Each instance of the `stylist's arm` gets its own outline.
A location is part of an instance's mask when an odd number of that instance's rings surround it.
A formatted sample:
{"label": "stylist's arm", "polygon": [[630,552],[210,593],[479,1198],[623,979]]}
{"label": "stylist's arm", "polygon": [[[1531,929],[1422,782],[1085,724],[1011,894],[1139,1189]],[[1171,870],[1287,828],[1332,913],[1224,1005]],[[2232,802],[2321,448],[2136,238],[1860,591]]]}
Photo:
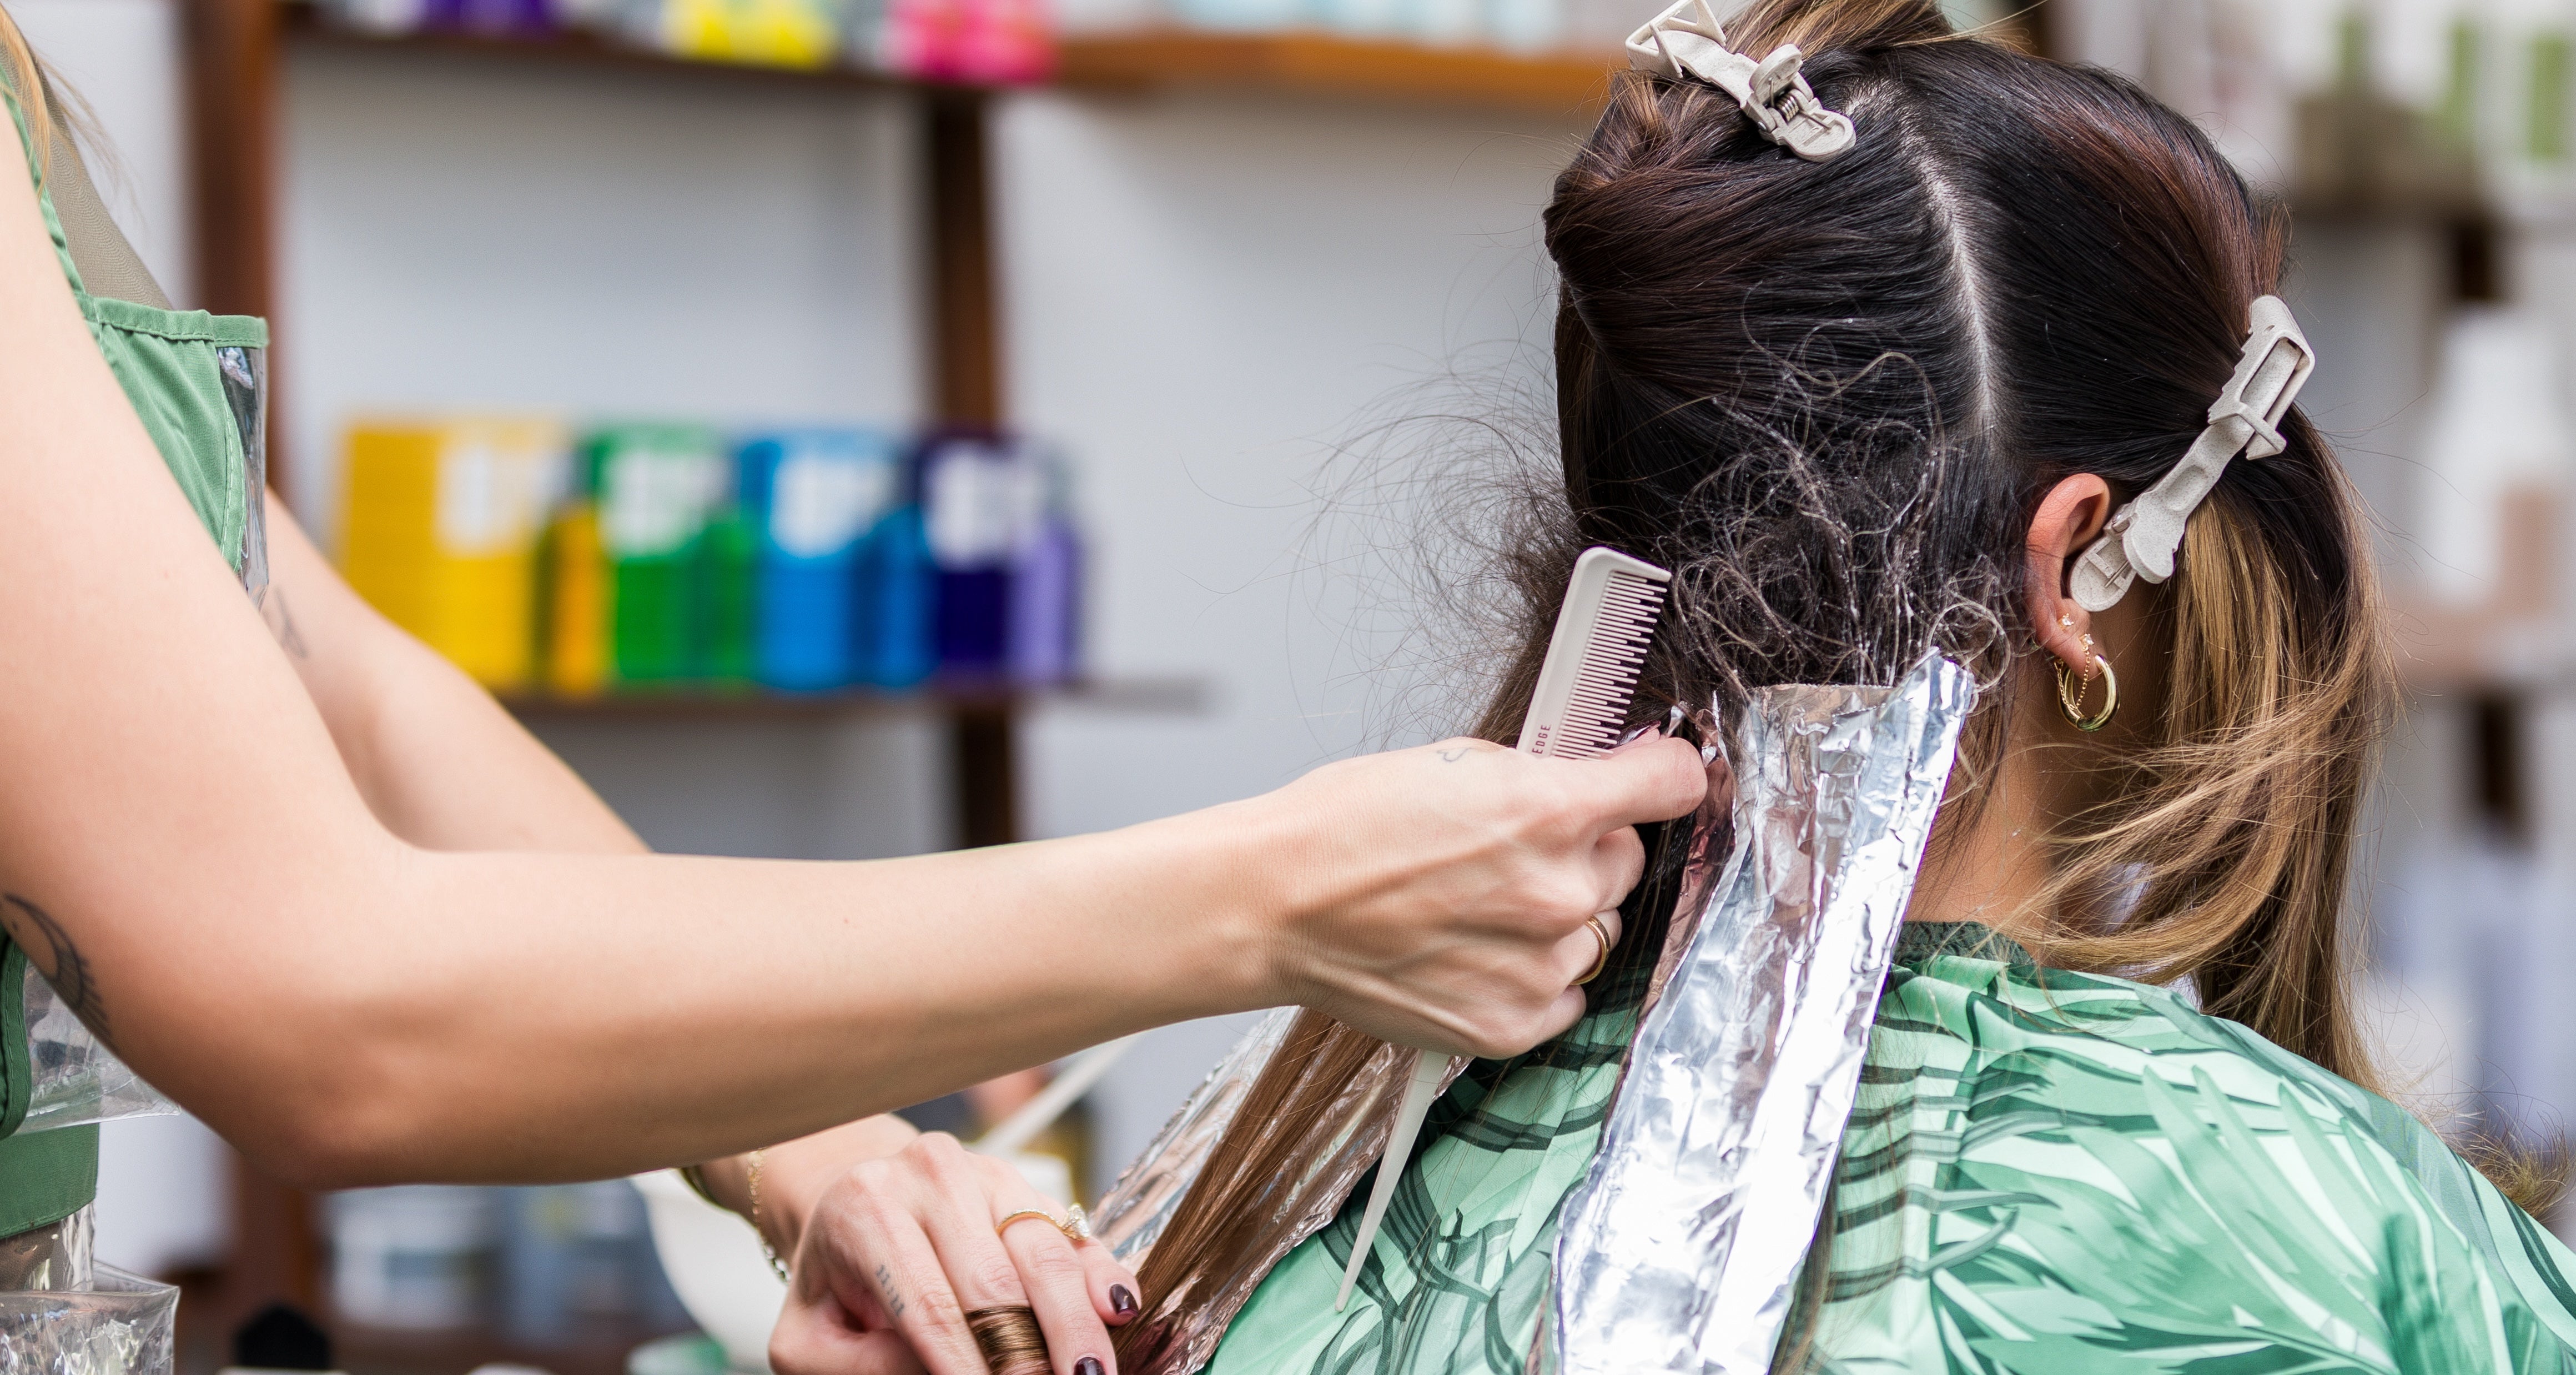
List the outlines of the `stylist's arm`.
{"label": "stylist's arm", "polygon": [[[154,450],[70,298],[27,181],[0,176],[0,567],[0,777],[0,922],[81,1016],[144,1074],[273,1172],[311,1184],[597,1177],[783,1142],[1155,1024],[1282,1003],[1306,1002],[1378,1034],[1492,1054],[1525,1047],[1571,1023],[1580,1001],[1565,985],[1589,963],[1584,917],[1615,903],[1639,865],[1630,823],[1687,811],[1702,790],[1695,758],[1676,744],[1597,764],[1553,764],[1474,745],[1421,750],[1336,765],[1268,797],[1103,835],[871,864],[790,863],[606,853],[632,841],[609,817],[567,820],[554,801],[586,793],[512,728],[451,723],[372,661],[336,688],[291,652],[330,653],[317,595],[283,608],[316,612],[303,627],[263,625]],[[595,843],[549,840],[563,824]]]}
{"label": "stylist's arm", "polygon": [[[1584,997],[1569,986],[1598,960],[1602,946],[1577,916],[1570,938],[1545,939],[1567,911],[1605,912],[1634,885],[1643,857],[1636,835],[1614,819],[1663,819],[1671,794],[1687,794],[1676,812],[1698,804],[1710,784],[1695,750],[1665,740],[1636,744],[1611,759],[1578,764],[1534,759],[1479,742],[1459,741],[1324,769],[1268,801],[1316,808],[1319,835],[1338,831],[1324,816],[1343,806],[1349,827],[1397,827],[1392,835],[1343,830],[1298,867],[1345,876],[1354,888],[1331,905],[1337,925],[1309,938],[1311,949],[1336,951],[1291,983],[1299,1001],[1407,1040],[1503,1057],[1573,1025]],[[793,1201],[756,1210],[769,1243],[796,1259],[789,1297],[771,1341],[770,1364],[783,1375],[984,1375],[988,1368],[966,1316],[982,1309],[1030,1308],[1057,1375],[1116,1375],[1110,1331],[1138,1315],[1142,1289],[1099,1243],[1074,1241],[1040,1218],[995,1224],[1027,1214],[1061,1216],[1004,1162],[972,1154],[946,1135],[897,1140],[882,1122],[857,1125],[770,1153],[772,1176],[787,1159]],[[1433,959],[1413,920],[1426,909],[1458,912],[1452,956],[1473,948],[1477,959]],[[1450,1020],[1450,1007],[1488,1002],[1543,1010],[1510,1026]],[[1371,870],[1378,845],[1392,838],[1422,849],[1424,868]],[[709,1171],[735,1199],[745,1196],[741,1161]],[[1408,989],[1418,983],[1444,992],[1406,1018]],[[1541,896],[1553,873],[1573,886],[1553,900]],[[1518,946],[1520,967],[1481,962]]]}

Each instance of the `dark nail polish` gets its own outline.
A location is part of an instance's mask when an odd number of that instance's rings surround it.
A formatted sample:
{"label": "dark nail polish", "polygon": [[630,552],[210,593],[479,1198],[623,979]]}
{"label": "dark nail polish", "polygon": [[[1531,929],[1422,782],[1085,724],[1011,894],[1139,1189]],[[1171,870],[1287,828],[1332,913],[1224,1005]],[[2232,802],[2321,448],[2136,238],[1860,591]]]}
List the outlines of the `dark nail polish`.
{"label": "dark nail polish", "polygon": [[1125,1285],[1112,1285],[1109,1295],[1114,1315],[1121,1317],[1132,1317],[1139,1311],[1140,1305],[1134,1293]]}
{"label": "dark nail polish", "polygon": [[1078,1361],[1075,1367],[1075,1375],[1105,1375],[1104,1367],[1097,1358],[1087,1356]]}

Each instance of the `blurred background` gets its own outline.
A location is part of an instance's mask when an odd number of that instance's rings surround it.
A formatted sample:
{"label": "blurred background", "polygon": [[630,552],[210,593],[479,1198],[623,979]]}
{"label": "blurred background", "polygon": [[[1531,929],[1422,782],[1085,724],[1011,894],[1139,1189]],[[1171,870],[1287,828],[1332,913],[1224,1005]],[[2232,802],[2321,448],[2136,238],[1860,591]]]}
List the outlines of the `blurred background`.
{"label": "blurred background", "polygon": [[[1421,417],[1546,418],[1551,292],[1535,221],[1643,0],[8,0],[36,47],[91,107],[113,156],[92,161],[127,232],[178,304],[274,318],[276,486],[369,598],[491,685],[660,849],[854,859],[1096,830],[1257,793],[1338,755],[1444,734],[1465,718],[1403,567],[1417,498],[1442,487]],[[2409,690],[2368,839],[2368,1005],[2400,1085],[2453,1124],[2554,1150],[2576,1088],[2570,869],[2576,866],[2576,629],[2565,520],[2576,295],[2576,0],[1953,0],[1957,18],[2044,53],[2122,70],[2203,124],[2298,216],[2291,299],[2325,360],[2306,396],[2373,508]],[[349,1370],[461,1371],[497,1359],[571,1372],[625,1370],[639,1342],[690,1327],[655,1262],[632,1187],[374,1191],[316,1200],[261,1181],[185,1117],[107,1128],[100,1256],[185,1283],[190,1368],[211,1368],[233,1321],[274,1296],[326,1317]],[[1093,1199],[1244,1026],[1242,1018],[1148,1035],[1039,1143]],[[969,1136],[1023,1105],[1046,1081],[1034,1072],[917,1111]]]}

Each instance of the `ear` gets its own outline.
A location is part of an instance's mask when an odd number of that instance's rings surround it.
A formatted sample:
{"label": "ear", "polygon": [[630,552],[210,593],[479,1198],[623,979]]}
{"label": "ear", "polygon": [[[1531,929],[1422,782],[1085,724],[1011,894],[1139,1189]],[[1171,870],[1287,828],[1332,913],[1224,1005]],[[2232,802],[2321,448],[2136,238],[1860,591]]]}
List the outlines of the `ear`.
{"label": "ear", "polygon": [[2074,563],[2108,523],[2112,512],[2110,487],[2101,476],[2088,473],[2067,477],[2050,490],[2035,514],[2027,538],[2026,598],[2041,647],[2080,672],[2092,667],[2083,638],[2089,633],[2092,614],[2075,602],[2068,591]]}

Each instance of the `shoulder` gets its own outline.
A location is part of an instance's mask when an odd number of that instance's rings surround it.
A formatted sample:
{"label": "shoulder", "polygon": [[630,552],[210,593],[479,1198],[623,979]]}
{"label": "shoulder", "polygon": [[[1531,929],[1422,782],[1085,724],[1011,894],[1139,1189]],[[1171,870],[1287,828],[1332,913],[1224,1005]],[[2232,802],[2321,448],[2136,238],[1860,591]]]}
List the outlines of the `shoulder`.
{"label": "shoulder", "polygon": [[2402,1109],[2162,990],[2116,979],[1940,954],[1898,970],[1885,996],[1844,1177],[1833,1268],[1842,1292],[1916,1289],[1886,1299],[1925,1322],[1944,1304],[1963,1304],[2030,1343],[2067,1342],[2059,1370],[2129,1369],[2101,1353],[2158,1350],[2170,1359],[2174,1342],[2332,1347],[2362,1369],[2557,1369],[2558,1353],[2576,1345],[2576,1304],[2565,1250]]}

